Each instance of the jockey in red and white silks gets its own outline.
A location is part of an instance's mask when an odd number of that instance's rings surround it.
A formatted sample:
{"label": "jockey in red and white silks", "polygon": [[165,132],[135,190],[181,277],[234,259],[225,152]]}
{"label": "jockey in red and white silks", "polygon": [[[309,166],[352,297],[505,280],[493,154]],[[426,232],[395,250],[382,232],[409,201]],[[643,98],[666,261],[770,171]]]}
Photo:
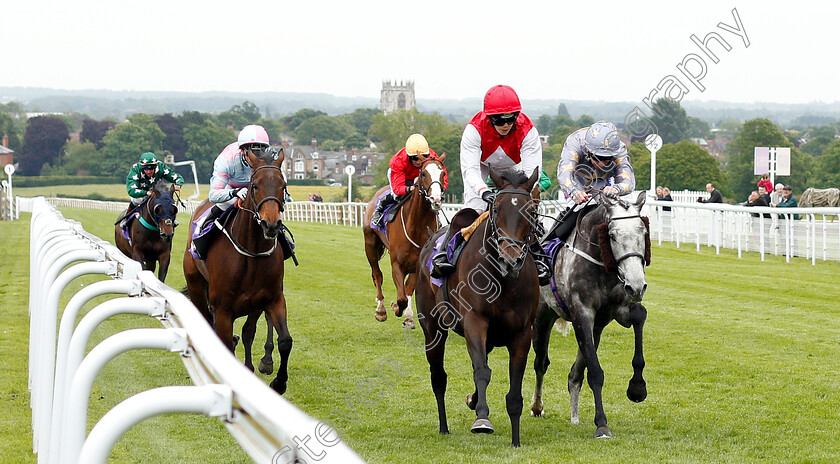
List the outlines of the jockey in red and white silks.
{"label": "jockey in red and white silks", "polygon": [[[497,168],[512,168],[530,176],[534,169],[542,167],[542,148],[537,130],[529,118],[521,110],[518,98],[512,88],[501,84],[490,89],[485,96],[484,110],[476,114],[467,125],[463,132],[460,147],[460,159],[464,188],[463,201],[465,206],[482,213],[488,205],[482,199],[482,194],[489,190],[486,183],[490,166]],[[500,125],[494,125],[494,121],[504,123]],[[498,116],[504,117],[499,121]]]}

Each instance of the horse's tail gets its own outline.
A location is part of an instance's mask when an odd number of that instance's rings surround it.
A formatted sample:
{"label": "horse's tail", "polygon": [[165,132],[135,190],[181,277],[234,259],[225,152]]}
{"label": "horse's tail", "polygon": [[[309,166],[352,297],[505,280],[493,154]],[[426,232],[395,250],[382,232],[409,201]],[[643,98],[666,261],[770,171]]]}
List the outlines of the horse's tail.
{"label": "horse's tail", "polygon": [[565,337],[569,334],[572,327],[571,323],[559,317],[554,324],[555,329]]}

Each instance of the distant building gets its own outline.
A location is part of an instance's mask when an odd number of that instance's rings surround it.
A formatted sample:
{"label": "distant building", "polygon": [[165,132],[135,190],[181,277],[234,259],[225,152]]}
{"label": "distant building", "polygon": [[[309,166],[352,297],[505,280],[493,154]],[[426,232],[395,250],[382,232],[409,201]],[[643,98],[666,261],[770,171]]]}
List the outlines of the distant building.
{"label": "distant building", "polygon": [[4,135],[2,139],[2,145],[0,145],[0,168],[8,164],[13,164],[14,151],[8,148],[9,142],[8,136]]}
{"label": "distant building", "polygon": [[402,81],[398,83],[396,81],[392,84],[390,80],[382,82],[382,86],[380,102],[381,110],[386,114],[401,110],[409,110],[416,107],[414,85],[414,81]]}
{"label": "distant building", "polygon": [[346,175],[343,171],[347,165],[353,165],[355,169],[354,179],[358,180],[361,184],[372,184],[374,180],[375,166],[378,162],[382,162],[385,158],[383,154],[367,151],[359,152],[354,149],[335,151],[321,151],[316,144],[310,145],[292,145],[285,139],[282,145],[287,156],[283,163],[283,169],[288,179],[322,179],[329,182],[335,182],[346,183]]}

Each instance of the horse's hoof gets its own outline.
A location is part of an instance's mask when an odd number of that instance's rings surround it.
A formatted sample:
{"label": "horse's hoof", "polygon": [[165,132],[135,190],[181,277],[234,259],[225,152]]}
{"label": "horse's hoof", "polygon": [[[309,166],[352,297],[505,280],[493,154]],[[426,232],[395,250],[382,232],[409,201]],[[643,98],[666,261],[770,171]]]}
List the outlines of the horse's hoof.
{"label": "horse's hoof", "polygon": [[383,322],[387,319],[387,312],[381,312],[377,311],[375,314],[376,321]]}
{"label": "horse's hoof", "polygon": [[603,426],[597,428],[594,435],[594,438],[598,439],[607,438],[612,438],[613,436],[610,430],[607,426]]}
{"label": "horse's hoof", "polygon": [[415,324],[412,318],[407,318],[403,320],[403,327],[409,329],[413,329],[415,328]]}
{"label": "horse's hoof", "polygon": [[646,385],[645,381],[638,382],[634,382],[631,380],[628,386],[627,392],[627,396],[630,401],[635,402],[641,402],[645,400],[647,396]]}
{"label": "horse's hoof", "polygon": [[398,303],[392,301],[391,306],[395,315],[398,317],[402,317],[404,309],[400,307]]}
{"label": "horse's hoof", "polygon": [[477,419],[474,423],[471,428],[471,433],[493,433],[494,429],[490,420],[488,419]]}
{"label": "horse's hoof", "polygon": [[544,410],[543,410],[542,406],[540,406],[532,405],[530,414],[534,417],[543,417]]}
{"label": "horse's hoof", "polygon": [[285,393],[286,389],[286,382],[281,382],[277,380],[279,379],[274,378],[270,383],[270,387],[274,390],[279,394],[282,395]]}
{"label": "horse's hoof", "polygon": [[271,363],[266,363],[262,361],[260,361],[258,368],[260,373],[267,375],[269,375],[273,373],[273,362]]}

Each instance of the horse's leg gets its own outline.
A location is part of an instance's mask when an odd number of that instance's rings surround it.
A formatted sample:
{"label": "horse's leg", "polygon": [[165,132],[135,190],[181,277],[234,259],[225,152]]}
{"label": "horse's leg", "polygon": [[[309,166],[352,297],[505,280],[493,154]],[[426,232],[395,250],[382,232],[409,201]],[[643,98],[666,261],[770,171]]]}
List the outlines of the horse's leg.
{"label": "horse's leg", "polygon": [[392,276],[397,292],[397,301],[391,305],[394,312],[397,317],[401,317],[407,305],[406,291],[405,288],[406,274],[392,252],[391,257]]}
{"label": "horse's leg", "polygon": [[216,331],[225,346],[233,353],[235,348],[233,338],[233,316],[227,311],[222,310],[215,312],[215,317]]}
{"label": "horse's leg", "polygon": [[[596,427],[595,438],[611,438],[612,434],[607,425],[607,421],[602,404],[602,391],[604,379],[604,372],[600,365],[597,354],[596,336],[600,336],[600,329],[595,330],[591,316],[580,311],[575,318],[574,327],[579,347],[579,358],[581,352],[585,362],[587,381],[593,393],[595,405],[595,423]],[[570,372],[570,385],[572,374]],[[579,364],[577,359],[575,364]]]}
{"label": "horse's leg", "polygon": [[184,275],[186,281],[189,298],[211,326],[214,326],[214,317],[208,305],[208,284],[197,268],[195,260],[187,250],[184,255],[183,261]]}
{"label": "horse's leg", "polygon": [[487,348],[486,344],[488,325],[487,321],[467,317],[473,321],[465,321],[465,335],[474,373],[475,394],[469,403],[474,403],[477,418],[471,428],[471,433],[492,433],[494,429],[489,418],[489,409],[486,397],[486,390],[491,378],[491,370],[487,363]]}
{"label": "horse's leg", "polygon": [[171,255],[171,251],[166,251],[159,255],[158,259],[160,267],[159,272],[159,280],[164,283],[168,272],[168,268],[170,264]]}
{"label": "horse's leg", "polygon": [[274,334],[273,326],[266,312],[265,318],[267,329],[266,340],[264,346],[265,353],[259,364],[258,370],[265,375],[271,375],[273,371],[273,361],[272,356],[274,348],[273,338]]}
{"label": "horse's leg", "polygon": [[242,329],[242,339],[244,350],[244,366],[253,372],[254,368],[252,361],[252,347],[256,331],[256,325],[260,318],[261,312],[255,312],[248,315],[245,323]]}
{"label": "horse's leg", "polygon": [[537,311],[534,323],[533,336],[533,345],[535,354],[534,367],[536,378],[535,390],[531,405],[531,415],[538,417],[542,416],[544,409],[543,400],[542,402],[544,376],[550,364],[548,354],[548,350],[552,327],[554,323],[558,318],[555,312],[545,303],[541,301]]}
{"label": "horse's leg", "polygon": [[510,419],[512,435],[512,446],[516,447],[520,447],[520,420],[523,407],[522,384],[524,373],[527,367],[527,357],[531,346],[532,332],[532,327],[528,326],[522,330],[520,334],[508,348],[510,358],[509,363],[509,373],[510,389],[506,397],[506,409]]}
{"label": "horse's leg", "polygon": [[277,342],[277,346],[280,357],[280,364],[278,368],[276,377],[271,381],[270,386],[281,395],[286,392],[288,376],[287,369],[289,356],[293,344],[293,340],[288,330],[287,323],[286,303],[284,295],[281,293],[276,303],[266,310],[278,335]]}
{"label": "horse's leg", "polygon": [[634,402],[640,402],[645,400],[647,395],[646,383],[643,377],[643,370],[645,366],[645,362],[643,352],[643,329],[647,314],[646,308],[641,303],[631,303],[630,305],[621,308],[616,313],[616,321],[624,327],[633,326],[635,338],[635,347],[632,362],[634,373],[628,385],[627,394],[628,399]]}
{"label": "horse's leg", "polygon": [[364,232],[365,236],[365,252],[371,268],[373,282],[377,290],[375,317],[380,322],[387,320],[387,312],[384,306],[384,297],[382,290],[383,275],[379,266],[379,262],[384,252],[385,247],[383,242],[379,238],[374,230],[365,228]]}
{"label": "horse's leg", "polygon": [[447,375],[444,368],[444,357],[446,340],[449,332],[441,327],[437,319],[426,317],[420,319],[425,337],[425,352],[430,368],[430,377],[432,387],[436,400],[439,418],[439,433],[446,436],[450,433],[448,428],[445,403],[445,393],[447,386]]}
{"label": "horse's leg", "polygon": [[568,389],[570,396],[570,422],[573,424],[579,424],[579,398],[582,385],[586,365],[582,350],[579,348],[576,355],[576,358],[570,370],[568,377]]}
{"label": "horse's leg", "polygon": [[416,271],[407,274],[407,278],[404,290],[406,297],[406,306],[404,314],[403,326],[407,328],[415,328],[414,319],[414,314],[411,302],[411,298],[414,292],[418,275]]}

